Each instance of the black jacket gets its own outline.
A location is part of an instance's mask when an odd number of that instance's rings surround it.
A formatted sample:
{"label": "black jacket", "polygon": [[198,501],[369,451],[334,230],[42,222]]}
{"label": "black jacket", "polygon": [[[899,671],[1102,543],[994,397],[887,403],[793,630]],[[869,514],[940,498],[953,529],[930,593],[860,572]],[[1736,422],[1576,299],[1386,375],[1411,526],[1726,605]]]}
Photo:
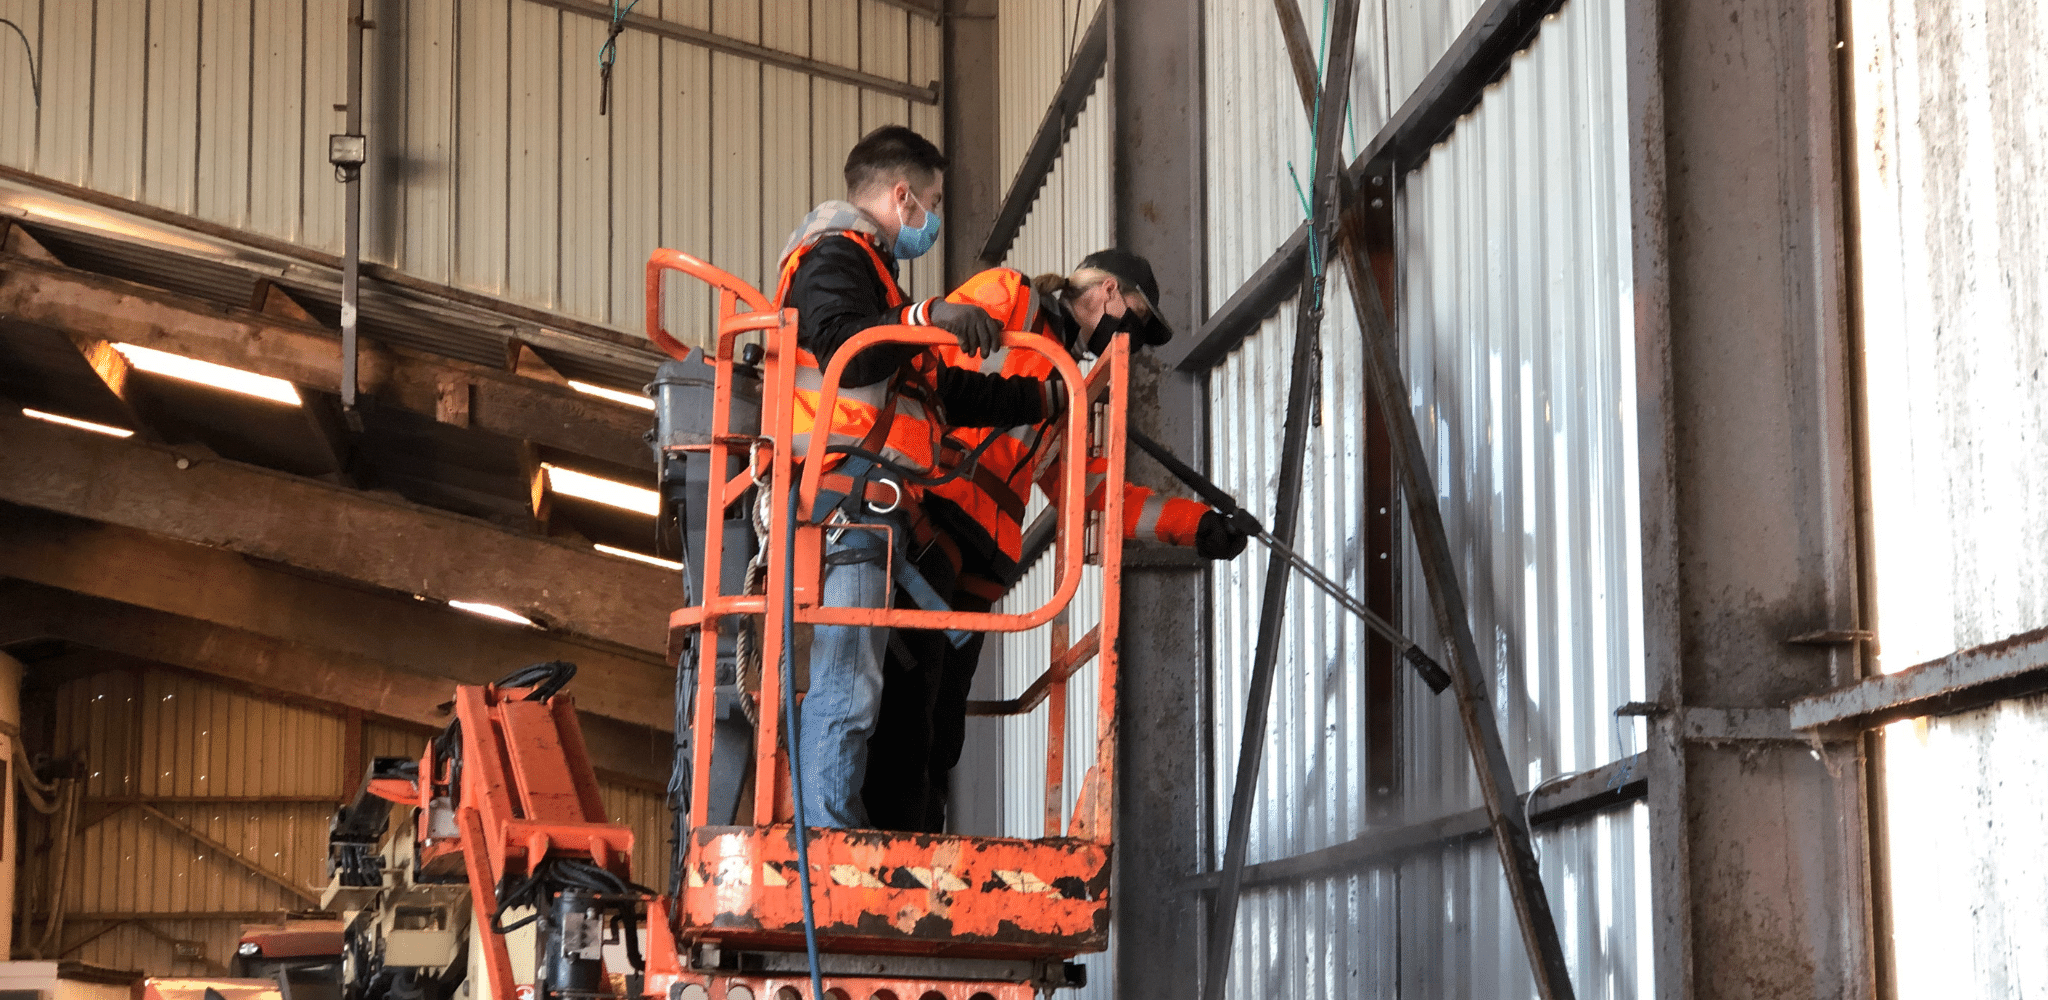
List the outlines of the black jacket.
{"label": "black jacket", "polygon": [[[798,310],[800,346],[815,356],[821,368],[829,364],[838,347],[860,332],[882,325],[915,325],[912,316],[922,316],[921,302],[892,308],[887,306],[888,292],[867,250],[846,236],[832,235],[821,238],[805,255],[792,278],[783,306]],[[948,366],[939,369],[937,389],[946,424],[961,427],[1006,427],[1038,423],[1044,416],[1044,384],[1034,377],[989,375]],[[887,344],[868,349],[847,365],[843,378],[846,388],[870,385],[887,380],[923,349],[915,345]],[[883,252],[892,282],[898,277],[895,259]]]}

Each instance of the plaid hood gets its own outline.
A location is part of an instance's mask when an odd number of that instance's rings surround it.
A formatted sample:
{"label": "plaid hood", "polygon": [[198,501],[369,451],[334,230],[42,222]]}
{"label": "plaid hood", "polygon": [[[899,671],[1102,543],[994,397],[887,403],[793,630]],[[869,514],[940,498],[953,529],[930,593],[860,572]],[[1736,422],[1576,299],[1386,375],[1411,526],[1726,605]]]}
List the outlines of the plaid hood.
{"label": "plaid hood", "polygon": [[891,242],[884,234],[881,228],[867,213],[850,203],[842,200],[828,200],[815,207],[793,232],[778,258],[778,268],[797,250],[814,242],[823,236],[851,230],[869,235],[885,254],[891,250]]}

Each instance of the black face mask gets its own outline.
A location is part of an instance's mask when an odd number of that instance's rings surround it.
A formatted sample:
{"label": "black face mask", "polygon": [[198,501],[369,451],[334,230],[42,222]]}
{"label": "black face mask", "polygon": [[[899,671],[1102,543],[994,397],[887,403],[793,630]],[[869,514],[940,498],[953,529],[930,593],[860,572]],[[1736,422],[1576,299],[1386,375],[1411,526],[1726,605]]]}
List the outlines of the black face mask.
{"label": "black face mask", "polygon": [[1136,319],[1135,312],[1127,308],[1123,316],[1112,316],[1105,312],[1099,319],[1089,339],[1088,352],[1092,355],[1098,356],[1102,355],[1115,335],[1121,332],[1132,333],[1136,340],[1137,329],[1133,324]]}
{"label": "black face mask", "polygon": [[1127,308],[1121,316],[1111,316],[1105,312],[1089,339],[1088,349],[1091,354],[1100,356],[1108,346],[1112,338],[1119,333],[1128,333],[1136,346],[1156,346],[1166,343],[1171,334],[1165,326],[1152,317],[1140,315],[1136,309]]}

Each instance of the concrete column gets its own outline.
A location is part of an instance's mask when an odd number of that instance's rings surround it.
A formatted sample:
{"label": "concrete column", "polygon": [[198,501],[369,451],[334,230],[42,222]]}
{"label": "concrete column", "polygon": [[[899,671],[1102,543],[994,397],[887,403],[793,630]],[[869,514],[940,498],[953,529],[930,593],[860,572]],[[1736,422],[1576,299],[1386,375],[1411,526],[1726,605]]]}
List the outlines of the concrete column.
{"label": "concrete column", "polygon": [[946,212],[945,287],[949,289],[983,268],[978,258],[1004,197],[1009,178],[999,176],[998,104],[1004,97],[998,89],[997,3],[993,0],[948,0],[944,23],[943,146],[951,162],[946,184]]}
{"label": "concrete column", "polygon": [[[1178,890],[1186,876],[1199,870],[1206,837],[1203,752],[1208,676],[1207,572],[1199,567],[1125,568],[1120,684],[1121,757],[1118,772],[1116,884],[1112,900],[1117,938],[1116,994],[1125,1000],[1197,996],[1203,897]],[[1094,98],[1112,101],[1115,241],[1151,260],[1162,290],[1164,313],[1182,336],[1191,336],[1204,311],[1200,6],[1173,0],[1114,0],[1107,88]],[[1133,362],[1131,424],[1201,467],[1206,445],[1203,378],[1165,369],[1143,351]],[[1134,452],[1129,465],[1131,480],[1179,493],[1183,490],[1155,463]],[[1090,974],[1107,978],[1113,971],[1096,968]]]}

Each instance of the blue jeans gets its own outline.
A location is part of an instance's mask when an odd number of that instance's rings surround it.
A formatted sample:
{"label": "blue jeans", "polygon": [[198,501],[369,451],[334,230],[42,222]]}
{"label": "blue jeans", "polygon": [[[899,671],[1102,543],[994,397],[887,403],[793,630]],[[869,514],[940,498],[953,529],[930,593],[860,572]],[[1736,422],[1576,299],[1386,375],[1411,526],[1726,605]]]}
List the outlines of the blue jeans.
{"label": "blue jeans", "polygon": [[[869,821],[859,795],[866,775],[868,740],[880,711],[883,680],[883,660],[889,629],[818,625],[813,628],[808,692],[801,704],[799,748],[805,826],[866,829]],[[821,602],[828,607],[881,608],[887,606],[889,548],[883,532],[848,530],[825,546]],[[869,515],[871,523],[887,523],[899,533],[903,525],[880,515]]]}

